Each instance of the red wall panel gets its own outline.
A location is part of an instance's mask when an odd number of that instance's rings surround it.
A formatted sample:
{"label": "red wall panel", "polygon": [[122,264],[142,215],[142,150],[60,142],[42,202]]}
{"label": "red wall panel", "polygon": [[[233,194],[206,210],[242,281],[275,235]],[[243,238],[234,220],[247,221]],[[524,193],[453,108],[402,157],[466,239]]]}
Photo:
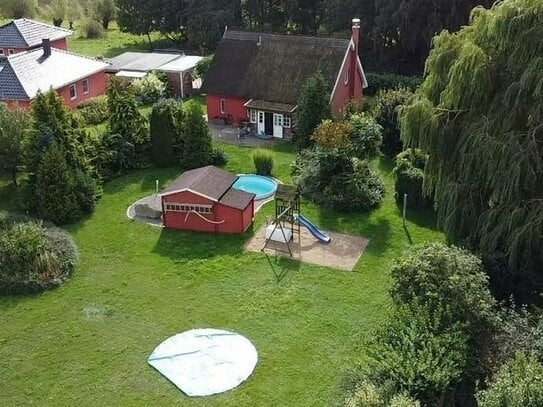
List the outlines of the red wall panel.
{"label": "red wall panel", "polygon": [[[244,121],[248,119],[247,114],[247,108],[243,106],[248,100],[212,94],[208,94],[206,98],[208,120],[210,121],[214,119],[214,118],[231,116],[233,123],[237,124],[241,121]],[[225,110],[222,114],[220,107],[220,100],[225,99]]]}

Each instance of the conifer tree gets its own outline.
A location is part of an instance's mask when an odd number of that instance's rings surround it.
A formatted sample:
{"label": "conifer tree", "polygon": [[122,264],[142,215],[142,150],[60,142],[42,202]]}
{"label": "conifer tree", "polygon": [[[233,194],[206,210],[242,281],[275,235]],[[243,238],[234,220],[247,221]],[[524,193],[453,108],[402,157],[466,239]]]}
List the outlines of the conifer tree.
{"label": "conifer tree", "polygon": [[307,80],[303,87],[302,93],[299,104],[298,113],[298,122],[296,132],[295,142],[299,148],[306,148],[312,144],[310,137],[313,132],[323,120],[330,118],[331,114],[330,110],[328,92],[326,82],[320,71]]}
{"label": "conifer tree", "polygon": [[181,127],[183,123],[183,113],[181,104],[173,100],[160,101],[154,105],[150,118],[151,152],[152,161],[159,166],[170,166],[179,163],[180,141],[182,131]]}
{"label": "conifer tree", "polygon": [[23,164],[23,152],[22,143],[24,135],[30,124],[30,118],[28,113],[24,110],[20,108],[13,108],[9,109],[6,104],[0,103],[0,169],[11,174],[14,186],[17,186],[17,175],[18,167]]}
{"label": "conifer tree", "polygon": [[182,165],[186,168],[196,168],[210,164],[212,152],[212,141],[210,132],[206,122],[203,116],[203,112],[200,106],[195,103],[188,103],[186,109],[183,130],[183,160]]}
{"label": "conifer tree", "polygon": [[402,139],[410,146],[421,148],[430,156],[425,172],[425,190],[434,195],[438,208],[439,222],[451,242],[468,245],[483,252],[487,256],[502,252],[507,256],[510,269],[525,273],[543,271],[543,78],[543,3],[539,0],[506,0],[496,3],[491,10],[474,8],[470,25],[454,35],[444,32],[434,39],[433,48],[426,63],[426,78],[418,94],[418,101],[402,110]]}

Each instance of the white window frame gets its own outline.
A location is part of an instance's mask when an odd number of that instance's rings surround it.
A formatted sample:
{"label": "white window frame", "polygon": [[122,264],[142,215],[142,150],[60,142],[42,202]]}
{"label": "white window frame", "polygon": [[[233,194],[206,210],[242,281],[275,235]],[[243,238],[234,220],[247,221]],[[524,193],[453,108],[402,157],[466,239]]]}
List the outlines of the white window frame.
{"label": "white window frame", "polygon": [[206,205],[186,203],[170,202],[165,202],[165,211],[170,212],[180,212],[184,213],[191,212],[196,212],[202,214],[211,214],[213,213],[211,205]]}
{"label": "white window frame", "polygon": [[258,115],[257,116],[257,111],[254,109],[250,109],[250,122],[253,123],[257,123]]}
{"label": "white window frame", "polygon": [[258,111],[258,123],[263,124],[264,124],[265,120],[265,115],[263,111]]}
{"label": "white window frame", "polygon": [[346,67],[344,80],[344,84],[347,85],[349,82],[351,68],[349,67],[351,66],[347,67]]}
{"label": "white window frame", "polygon": [[283,115],[281,114],[274,114],[274,126],[283,127]]}
{"label": "white window frame", "polygon": [[[90,92],[90,82],[88,78],[82,80],[82,85],[83,93],[84,95],[88,95]],[[86,87],[86,91],[85,89]]]}
{"label": "white window frame", "polygon": [[0,56],[4,56],[4,49],[2,48],[0,48]]}
{"label": "white window frame", "polygon": [[15,50],[11,48],[9,49],[8,50],[8,55],[13,55],[15,54]]}
{"label": "white window frame", "polygon": [[[76,100],[77,98],[77,89],[76,84],[71,84],[69,87],[70,100]],[[72,96],[72,87],[73,89],[74,96]]]}
{"label": "white window frame", "polygon": [[287,115],[284,115],[283,118],[283,127],[286,128],[290,128],[291,126],[291,116]]}
{"label": "white window frame", "polygon": [[220,105],[220,112],[221,114],[225,114],[226,112],[226,102],[224,98],[221,98],[219,103]]}

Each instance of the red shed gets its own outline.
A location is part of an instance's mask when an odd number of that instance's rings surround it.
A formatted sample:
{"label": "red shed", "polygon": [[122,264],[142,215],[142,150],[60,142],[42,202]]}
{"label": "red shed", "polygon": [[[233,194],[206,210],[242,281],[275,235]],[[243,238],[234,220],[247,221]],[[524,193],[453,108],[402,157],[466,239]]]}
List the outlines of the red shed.
{"label": "red shed", "polygon": [[233,188],[234,184],[238,177],[213,166],[208,166],[187,171],[169,185],[161,194],[162,203],[163,223],[164,227],[196,231],[216,233],[229,233],[242,234],[248,229],[253,220],[255,195]]}

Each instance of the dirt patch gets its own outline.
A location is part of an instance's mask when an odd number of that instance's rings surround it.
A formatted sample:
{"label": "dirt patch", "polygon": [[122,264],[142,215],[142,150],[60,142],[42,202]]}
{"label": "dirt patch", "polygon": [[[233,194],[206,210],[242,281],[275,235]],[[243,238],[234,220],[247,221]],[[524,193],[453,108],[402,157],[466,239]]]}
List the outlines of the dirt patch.
{"label": "dirt patch", "polygon": [[[349,271],[353,270],[368,244],[369,240],[362,237],[341,234],[333,232],[326,232],[331,238],[330,244],[324,244],[317,241],[306,229],[302,228],[300,235],[295,234],[290,246],[293,254],[292,258],[303,262],[345,270]],[[255,235],[252,239],[247,242],[244,247],[246,251],[260,252],[265,244],[265,232],[266,226],[264,225]],[[274,242],[270,242],[264,252],[273,253],[285,257],[290,257],[286,244]]]}

